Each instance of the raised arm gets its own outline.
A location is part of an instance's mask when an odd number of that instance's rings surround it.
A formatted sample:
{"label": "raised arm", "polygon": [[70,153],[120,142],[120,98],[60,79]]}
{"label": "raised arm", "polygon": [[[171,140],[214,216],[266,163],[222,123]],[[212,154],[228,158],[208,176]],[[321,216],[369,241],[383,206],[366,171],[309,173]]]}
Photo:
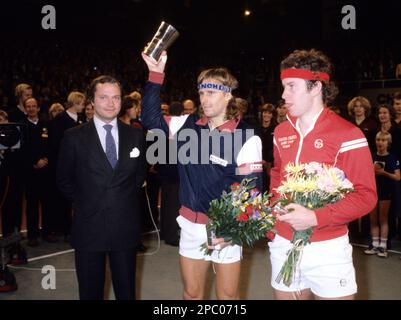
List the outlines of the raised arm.
{"label": "raised arm", "polygon": [[149,73],[149,77],[144,89],[144,93],[142,103],[141,119],[144,127],[151,130],[156,128],[161,129],[168,135],[168,125],[165,120],[162,113],[161,109],[160,94],[161,87],[164,80],[164,70],[167,59],[167,55],[164,51],[161,58],[158,62],[142,53],[143,60],[144,60],[148,67]]}

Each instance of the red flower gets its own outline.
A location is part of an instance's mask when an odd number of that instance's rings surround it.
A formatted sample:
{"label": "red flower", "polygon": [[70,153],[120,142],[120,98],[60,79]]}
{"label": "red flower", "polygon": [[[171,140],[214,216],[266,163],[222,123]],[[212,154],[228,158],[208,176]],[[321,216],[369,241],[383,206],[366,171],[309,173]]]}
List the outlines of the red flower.
{"label": "red flower", "polygon": [[246,211],[249,217],[250,216],[253,214],[253,206],[250,204],[248,204],[246,208]]}
{"label": "red flower", "polygon": [[269,231],[265,233],[265,237],[270,240],[273,240],[274,239],[276,234],[274,232],[270,231]]}
{"label": "red flower", "polygon": [[249,217],[245,212],[241,212],[237,217],[237,221],[244,222],[248,221]]}
{"label": "red flower", "polygon": [[236,183],[238,182],[231,184],[231,188],[232,190],[236,190],[240,185],[240,183]]}

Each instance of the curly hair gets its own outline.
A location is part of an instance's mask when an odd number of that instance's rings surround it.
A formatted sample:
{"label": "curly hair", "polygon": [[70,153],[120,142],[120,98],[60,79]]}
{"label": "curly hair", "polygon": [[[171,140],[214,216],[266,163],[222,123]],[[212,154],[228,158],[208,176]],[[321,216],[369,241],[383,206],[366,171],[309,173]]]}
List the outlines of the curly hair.
{"label": "curly hair", "polygon": [[369,117],[371,110],[371,105],[368,99],[362,96],[357,96],[355,97],[349,101],[348,106],[347,104],[348,113],[350,116],[354,116],[354,110],[353,110],[355,107],[357,102],[360,102],[361,106],[364,108],[365,112],[365,117]]}
{"label": "curly hair", "polygon": [[[225,68],[211,68],[213,69],[208,69],[201,72],[198,77],[197,81],[198,85],[204,81],[208,79],[212,79],[224,85],[229,87],[233,90],[238,88],[238,82],[236,78]],[[239,109],[234,96],[233,96],[228,103],[226,113],[226,119],[230,120],[238,118],[239,113]]]}
{"label": "curly hair", "polygon": [[[333,73],[334,68],[329,58],[325,54],[320,51],[313,49],[309,50],[296,50],[290,54],[281,62],[280,69],[282,70],[290,68],[304,69],[310,71],[323,72],[327,73],[330,77],[332,79]],[[305,80],[307,85],[307,89],[311,90],[314,85],[319,81],[322,83],[322,98],[324,103],[327,104],[331,103],[334,100],[338,93],[338,89],[334,82],[331,79],[330,81],[312,80]]]}

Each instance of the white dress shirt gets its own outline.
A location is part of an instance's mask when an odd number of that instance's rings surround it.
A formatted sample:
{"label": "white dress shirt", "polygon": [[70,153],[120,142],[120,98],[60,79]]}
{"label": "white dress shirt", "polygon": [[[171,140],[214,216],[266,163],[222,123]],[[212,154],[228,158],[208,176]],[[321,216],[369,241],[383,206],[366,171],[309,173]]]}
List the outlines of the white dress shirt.
{"label": "white dress shirt", "polygon": [[37,117],[35,121],[34,121],[29,118],[27,118],[29,122],[30,122],[35,125],[37,125],[39,120]]}
{"label": "white dress shirt", "polygon": [[78,114],[74,113],[71,112],[67,110],[66,112],[70,117],[71,118],[76,122],[78,121]]}
{"label": "white dress shirt", "polygon": [[115,142],[116,148],[117,158],[118,160],[119,148],[119,140],[117,122],[117,118],[115,118],[109,123],[107,123],[101,120],[95,115],[94,116],[93,120],[104,152],[106,152],[106,136],[107,132],[103,126],[107,124],[109,124],[113,126],[111,132],[112,135]]}

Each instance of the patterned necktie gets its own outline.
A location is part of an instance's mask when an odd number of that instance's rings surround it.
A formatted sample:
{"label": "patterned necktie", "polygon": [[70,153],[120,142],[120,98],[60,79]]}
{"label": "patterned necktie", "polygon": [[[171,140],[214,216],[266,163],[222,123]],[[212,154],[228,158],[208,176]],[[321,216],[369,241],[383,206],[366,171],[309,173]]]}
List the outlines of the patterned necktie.
{"label": "patterned necktie", "polygon": [[103,126],[107,133],[106,134],[106,155],[110,164],[111,164],[112,168],[114,169],[117,162],[117,158],[116,147],[114,139],[111,133],[112,128],[113,126],[109,124],[107,124]]}

